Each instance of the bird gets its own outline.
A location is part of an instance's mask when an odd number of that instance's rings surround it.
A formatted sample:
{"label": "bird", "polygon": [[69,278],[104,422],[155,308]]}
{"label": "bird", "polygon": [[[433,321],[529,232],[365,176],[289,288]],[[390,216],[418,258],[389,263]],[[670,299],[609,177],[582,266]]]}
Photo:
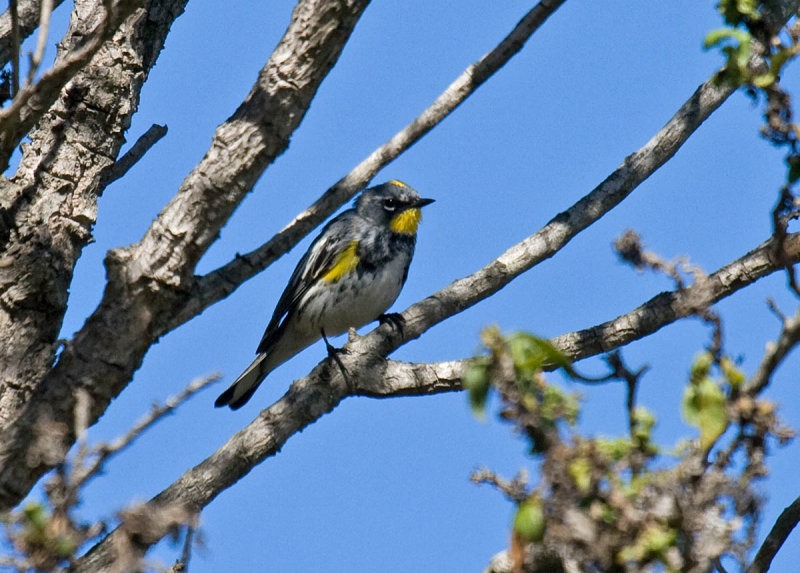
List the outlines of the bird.
{"label": "bird", "polygon": [[375,320],[387,320],[401,327],[396,315],[385,314],[397,298],[406,280],[415,248],[417,231],[422,216],[421,208],[432,203],[434,199],[422,198],[414,188],[399,180],[393,180],[362,191],[353,207],[341,213],[326,225],[300,260],[278,302],[257,350],[257,357],[216,400],[215,407],[229,406],[233,411],[243,406],[270,372],[321,338],[325,340],[330,355],[334,350],[326,338],[361,327]]}

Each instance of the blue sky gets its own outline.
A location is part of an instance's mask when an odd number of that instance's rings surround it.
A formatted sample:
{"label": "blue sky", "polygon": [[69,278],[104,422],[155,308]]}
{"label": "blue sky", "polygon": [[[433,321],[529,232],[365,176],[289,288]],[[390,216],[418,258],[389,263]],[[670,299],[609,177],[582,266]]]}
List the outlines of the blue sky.
{"label": "blue sky", "polygon": [[[490,261],[586,194],[653,134],[722,62],[718,54],[701,50],[703,35],[722,24],[711,1],[638,2],[570,0],[538,31],[521,52],[436,129],[376,176],[375,183],[400,178],[438,201],[426,210],[409,279],[393,310],[399,311]],[[219,497],[201,515],[205,547],[193,553],[191,571],[478,571],[507,544],[512,508],[497,491],[469,483],[470,471],[484,465],[510,477],[521,468],[535,469],[522,441],[491,415],[485,424],[474,420],[464,394],[386,400],[348,399]],[[684,255],[710,272],[740,256],[769,236],[771,210],[784,174],[780,153],[759,138],[760,111],[744,94],[735,94],[696,132],[671,161],[637,189],[622,205],[571,242],[562,252],[517,279],[493,297],[434,328],[392,356],[405,361],[460,359],[476,352],[480,329],[489,324],[550,337],[611,319],[672,286],[665,278],[636,272],[618,262],[610,244],[628,227],[640,232],[647,247],[668,258]],[[530,7],[531,2],[465,0],[458,2],[374,2],[367,10],[284,155],[268,169],[199,266],[203,273],[263,243],[338,179],[420,113],[462,71],[501,41]],[[99,300],[104,282],[103,257],[108,249],[137,241],[208,147],[213,129],[234,111],[287,26],[292,2],[217,2],[195,0],[175,25],[145,88],[128,139],[132,142],[153,123],[167,123],[170,131],[126,177],[112,185],[101,199],[95,237],[78,264],[62,336],[71,336]],[[153,403],[179,391],[190,379],[219,370],[225,381],[197,397],[144,436],[87,489],[80,513],[88,518],[109,517],[127,501],[149,499],[221,445],[326,355],[320,342],[273,373],[246,407],[234,413],[212,408],[213,398],[250,362],[269,316],[296,262],[309,243],[309,239],[229,297],[154,345],[132,383],[90,433],[94,440],[109,439],[125,431]],[[708,341],[708,327],[690,318],[622,350],[630,366],[649,365],[638,400],[658,413],[657,439],[665,445],[694,434],[680,419],[679,406],[689,363]],[[777,274],[721,303],[726,347],[751,374],[779,326],[764,301],[772,295],[788,314],[795,305]],[[571,387],[586,396],[580,429],[591,434],[616,435],[626,431],[623,387]],[[774,452],[771,478],[760,485],[767,500],[766,525],[796,497],[797,443]],[[783,366],[768,392],[789,425],[800,427],[793,375],[799,365],[796,355]],[[789,571],[800,556],[800,542],[791,537],[772,570]],[[180,552],[164,542],[152,555],[170,563]],[[784,84],[798,93],[797,69],[789,68]],[[579,363],[584,372],[601,372],[599,359]],[[58,9],[63,27],[71,5]]]}

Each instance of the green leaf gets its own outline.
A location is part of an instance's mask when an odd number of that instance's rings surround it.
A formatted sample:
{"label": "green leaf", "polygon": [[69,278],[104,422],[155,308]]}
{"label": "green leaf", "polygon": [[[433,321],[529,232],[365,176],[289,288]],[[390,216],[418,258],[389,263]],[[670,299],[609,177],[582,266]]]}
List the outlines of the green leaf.
{"label": "green leaf", "polygon": [[638,536],[634,544],[623,548],[619,554],[619,558],[622,562],[633,561],[642,562],[656,557],[660,557],[664,555],[668,549],[674,545],[677,537],[675,530],[659,524],[653,524],[647,526]]}
{"label": "green leaf", "polygon": [[569,425],[574,425],[577,421],[579,410],[578,397],[574,394],[567,394],[552,384],[548,384],[542,391],[542,399],[540,409],[540,413],[543,419],[549,422],[554,423],[562,419],[566,421]]}
{"label": "green leaf", "polygon": [[514,362],[517,367],[537,371],[546,365],[552,365],[571,371],[571,365],[569,359],[554,346],[549,340],[526,333],[519,332],[507,337]]}
{"label": "green leaf", "polygon": [[463,380],[465,388],[468,390],[469,402],[474,415],[480,419],[485,419],[485,408],[490,386],[488,371],[488,367],[484,360],[480,358],[474,360],[465,372]]}
{"label": "green leaf", "polygon": [[652,430],[656,422],[656,418],[650,411],[643,407],[639,406],[634,409],[633,414],[633,437],[639,448],[654,454],[657,453],[657,447],[651,444],[651,438]]}
{"label": "green leaf", "polygon": [[596,441],[597,448],[600,453],[614,461],[619,461],[629,454],[633,448],[631,441],[626,438],[618,438],[614,439],[608,438],[598,438]]}
{"label": "green leaf", "polygon": [[719,28],[709,32],[704,39],[703,48],[707,50],[720,45],[729,40],[736,41],[737,48],[745,43],[749,54],[749,45],[751,38],[750,34],[745,31],[732,28]]}
{"label": "green leaf", "polygon": [[707,376],[697,383],[689,385],[684,392],[683,405],[683,416],[688,423],[700,429],[700,448],[707,451],[727,429],[728,420],[725,395],[717,383]]}
{"label": "green leaf", "polygon": [[23,511],[25,517],[28,523],[33,527],[37,529],[42,530],[46,527],[49,517],[47,510],[41,503],[31,502],[26,505]]}
{"label": "green leaf", "polygon": [[76,543],[72,540],[65,536],[59,536],[55,541],[55,549],[58,555],[62,558],[67,558],[73,555],[78,548]]}
{"label": "green leaf", "polygon": [[710,369],[714,361],[713,355],[709,352],[704,352],[697,355],[690,369],[690,382],[694,384],[698,382],[709,375]]}
{"label": "green leaf", "polygon": [[775,83],[777,79],[776,75],[770,72],[768,72],[763,74],[757,75],[752,78],[751,83],[757,87],[762,88],[762,89],[770,86]]}
{"label": "green leaf", "polygon": [[761,18],[761,14],[758,11],[758,0],[720,0],[717,7],[718,11],[723,17],[725,22],[733,26],[746,23],[748,21],[755,21]]}
{"label": "green leaf", "polygon": [[569,462],[568,471],[574,482],[580,491],[585,494],[589,492],[592,483],[591,474],[591,465],[588,459],[584,457],[579,457]]}
{"label": "green leaf", "polygon": [[544,513],[541,502],[538,498],[533,497],[526,500],[519,505],[514,519],[513,530],[524,539],[529,542],[539,542],[543,539],[546,527]]}
{"label": "green leaf", "polygon": [[732,36],[732,30],[729,28],[720,28],[708,32],[705,37],[703,43],[703,48],[707,50],[712,48],[720,44]]}
{"label": "green leaf", "polygon": [[727,381],[733,389],[739,387],[746,379],[746,377],[742,370],[739,369],[729,357],[725,356],[720,360],[720,368]]}

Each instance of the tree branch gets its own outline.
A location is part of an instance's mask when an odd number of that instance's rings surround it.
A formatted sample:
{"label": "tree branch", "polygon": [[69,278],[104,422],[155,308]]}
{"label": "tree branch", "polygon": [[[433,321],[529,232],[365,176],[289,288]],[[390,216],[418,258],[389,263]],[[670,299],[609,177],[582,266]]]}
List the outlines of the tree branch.
{"label": "tree branch", "polygon": [[[198,512],[222,492],[247,474],[253,467],[279,452],[289,438],[332,410],[346,397],[356,395],[378,398],[427,395],[462,390],[462,373],[471,359],[432,363],[406,363],[385,359],[386,355],[402,343],[391,325],[383,325],[362,337],[352,336],[340,357],[350,380],[349,384],[343,380],[338,367],[327,359],[319,363],[309,375],[294,382],[287,393],[200,464],[190,470],[146,505],[155,508],[163,504],[182,504],[189,512]],[[747,254],[710,275],[707,281],[659,295],[625,315],[591,329],[563,335],[552,340],[556,347],[573,358],[583,358],[611,350],[647,335],[681,318],[692,315],[698,305],[712,304],[751,284],[760,278],[783,268],[783,260],[775,255],[774,237]],[[125,534],[115,531],[98,543],[79,563],[77,571],[96,571],[113,562],[115,537]],[[788,236],[785,244],[787,255],[800,262],[800,232]],[[417,303],[405,311],[403,315],[408,322]]]}
{"label": "tree branch", "polygon": [[[91,230],[96,218],[97,200],[103,189],[102,176],[117,156],[124,141],[124,134],[137,107],[140,90],[159,53],[172,23],[182,12],[186,0],[160,0],[154,13],[142,12],[124,23],[115,42],[109,42],[74,79],[59,100],[40,120],[23,149],[23,157],[13,179],[0,179],[0,256],[5,261],[0,270],[0,333],[4,333],[0,349],[0,471],[29,473],[23,456],[11,465],[7,447],[14,450],[12,429],[32,404],[31,398],[52,368],[57,348],[56,340],[66,307],[69,286],[75,262],[91,239]],[[85,1],[81,18],[74,17],[65,41],[85,35],[96,28],[89,3]],[[79,380],[65,392],[72,398],[62,414],[71,427],[74,391],[83,384]],[[66,129],[74,117],[80,117],[81,129]],[[12,477],[10,482],[0,482],[0,499],[5,499],[6,483],[15,483]],[[60,398],[55,396],[53,404],[58,405]]]}
{"label": "tree branch", "polygon": [[128,384],[148,349],[165,331],[164,324],[184,299],[198,258],[218,235],[219,229],[265,168],[286,148],[292,131],[297,127],[324,77],[332,67],[367,3],[363,0],[302,0],[294,10],[292,22],[258,79],[252,91],[232,117],[218,128],[210,149],[138,244],[110,252],[106,261],[108,281],[102,302],[71,342],[65,346],[55,367],[45,376],[7,377],[11,380],[28,379],[40,382],[36,392],[17,402],[11,427],[0,431],[0,506],[15,505],[49,466],[27,467],[24,454],[33,437],[30,431],[45,411],[72,429],[65,438],[64,450],[74,441],[72,417],[76,387],[89,391],[92,401],[91,423],[103,413],[112,399]]}
{"label": "tree branch", "polygon": [[800,520],[800,496],[790,506],[786,507],[778,518],[758,551],[756,556],[753,561],[747,568],[745,573],[766,573],[769,569],[773,559],[794,528]]}
{"label": "tree branch", "polygon": [[[784,319],[781,332],[778,341],[768,343],[765,354],[755,374],[747,383],[743,392],[753,395],[757,394],[768,385],[774,371],[788,354],[800,341],[800,308],[793,317]],[[790,262],[796,263],[797,261],[792,259],[787,249],[786,256]]]}
{"label": "tree branch", "polygon": [[[169,324],[173,309],[180,308],[187,297],[182,288],[190,278],[191,262],[203,248],[186,244],[190,236],[203,243],[212,239],[203,228],[206,222],[180,211],[179,204],[223,211],[232,208],[228,198],[237,192],[237,184],[226,190],[202,171],[186,179],[200,179],[201,190],[183,187],[139,244],[110,253],[107,263],[109,281],[101,304],[63,351],[58,363],[41,388],[25,405],[24,418],[0,439],[0,461],[6,452],[8,463],[0,465],[0,493],[6,489],[20,494],[0,497],[16,503],[33,483],[48,467],[28,468],[27,477],[12,460],[23,455],[32,434],[25,428],[32,428],[40,414],[40,408],[55,409],[53,415],[70,425],[73,397],[69,389],[80,386],[92,393],[93,419],[100,416],[111,399],[125,387],[149,347]],[[403,339],[373,338],[375,355],[385,355],[402,343],[417,337],[433,325],[492,295],[520,274],[553,255],[576,235],[619,203],[640,183],[671,157],[688,137],[732,92],[731,88],[717,86],[710,80],[703,84],[654,137],[589,194],[538,231],[471,276],[461,279],[407,310]],[[236,147],[230,143],[206,155],[205,162],[213,157],[228,158]],[[86,381],[102,380],[102,387],[92,388]],[[142,309],[147,309],[148,321],[141,321]],[[163,244],[170,237],[174,238],[172,245]],[[234,117],[249,113],[240,109]],[[219,212],[212,215],[218,222]]]}
{"label": "tree branch", "polygon": [[126,174],[149,150],[154,145],[167,134],[168,129],[166,125],[153,124],[136,142],[131,148],[110,167],[103,180],[103,186],[106,187]]}
{"label": "tree branch", "polygon": [[373,178],[377,172],[404,152],[442,121],[487,80],[519,52],[530,37],[565,0],[543,0],[528,12],[508,35],[492,50],[466,69],[426,110],[384,144],[375,150],[348,174],[331,187],[312,205],[295,217],[293,221],[268,241],[256,249],[201,277],[197,277],[184,307],[177,312],[169,328],[176,328],[200,313],[209,306],[228,296],[244,282],[267,267],[296,245],[299,241],[351,198]]}
{"label": "tree branch", "polygon": [[[20,41],[26,38],[38,27],[41,10],[42,0],[19,0],[17,6],[19,21],[19,29]],[[13,47],[11,15],[11,11],[9,9],[0,15],[0,67],[4,66],[12,59]],[[53,8],[58,7],[64,0],[53,0]]]}
{"label": "tree branch", "polygon": [[108,11],[91,33],[86,43],[57,60],[56,64],[41,76],[40,80],[34,84],[26,84],[14,97],[10,105],[0,111],[0,171],[5,171],[10,157],[14,149],[42,116],[56,101],[66,85],[95,55],[100,49],[117,31],[122,24],[146,0],[119,0],[115,3],[109,0],[103,2]]}
{"label": "tree branch", "polygon": [[33,84],[37,72],[43,58],[49,31],[50,16],[53,9],[53,4],[54,0],[42,0],[39,21],[40,30],[38,36],[35,51],[30,55],[29,64],[29,69],[26,81],[27,84]]}

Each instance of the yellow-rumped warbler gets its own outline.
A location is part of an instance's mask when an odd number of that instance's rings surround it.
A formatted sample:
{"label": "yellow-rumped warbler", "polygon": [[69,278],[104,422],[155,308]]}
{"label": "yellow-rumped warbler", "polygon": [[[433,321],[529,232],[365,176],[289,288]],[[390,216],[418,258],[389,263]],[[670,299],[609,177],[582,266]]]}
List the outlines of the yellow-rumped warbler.
{"label": "yellow-rumped warbler", "polygon": [[353,208],[342,213],[327,224],[299,262],[279,300],[270,322],[257,350],[257,357],[239,377],[215,401],[216,408],[227,405],[232,409],[238,409],[246,403],[266,376],[274,369],[322,337],[342,334],[350,328],[357,328],[382,317],[398,296],[406,279],[415,247],[417,227],[421,218],[421,208],[434,200],[421,198],[415,189],[402,182],[394,180],[361,192]]}

